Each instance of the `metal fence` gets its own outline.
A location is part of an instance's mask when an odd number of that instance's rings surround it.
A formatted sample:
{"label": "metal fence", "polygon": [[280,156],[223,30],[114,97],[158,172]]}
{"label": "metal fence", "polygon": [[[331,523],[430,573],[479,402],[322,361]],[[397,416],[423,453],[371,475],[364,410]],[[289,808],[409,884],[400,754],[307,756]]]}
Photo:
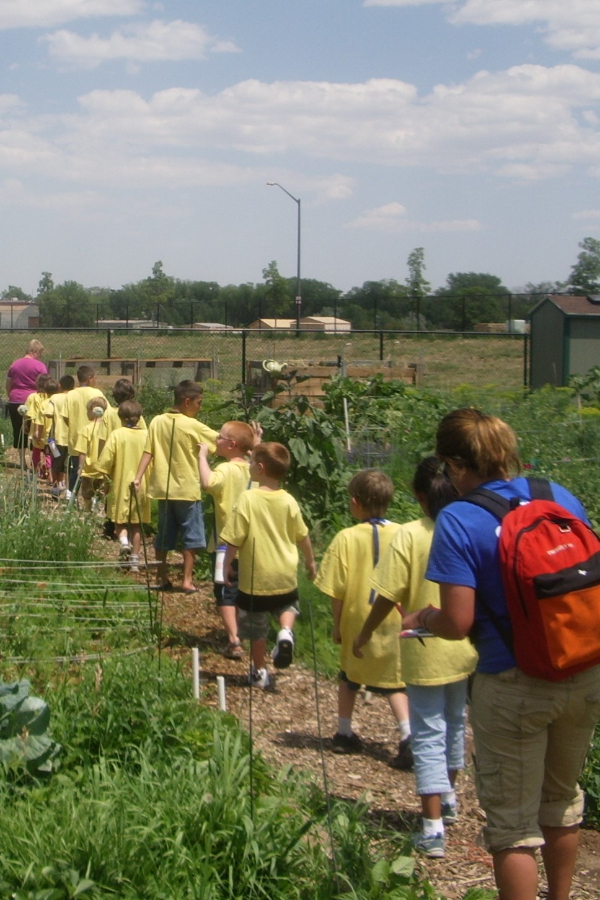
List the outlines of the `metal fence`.
{"label": "metal fence", "polygon": [[27,344],[34,336],[45,345],[44,361],[59,362],[61,374],[88,360],[113,375],[132,375],[170,386],[183,378],[211,378],[219,389],[228,390],[246,381],[249,362],[269,358],[292,365],[388,362],[392,365],[418,367],[420,387],[446,390],[464,384],[515,389],[528,385],[528,336],[523,334],[373,331],[338,332],[334,334],[309,332],[272,332],[263,330],[207,331],[180,329],[88,329],[49,330],[42,329],[35,331],[0,331],[0,370],[6,371],[12,361],[25,353]]}

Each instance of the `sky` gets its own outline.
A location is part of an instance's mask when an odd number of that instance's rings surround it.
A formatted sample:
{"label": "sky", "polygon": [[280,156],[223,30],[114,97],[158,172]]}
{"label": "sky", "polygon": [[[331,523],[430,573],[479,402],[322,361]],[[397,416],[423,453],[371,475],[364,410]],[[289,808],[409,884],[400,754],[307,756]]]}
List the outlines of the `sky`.
{"label": "sky", "polygon": [[54,281],[113,288],[145,278],[159,259],[166,274],[185,280],[217,281],[220,285],[262,281],[262,270],[274,259],[284,276],[296,275],[298,204],[301,200],[301,276],[328,282],[344,292],[369,280],[407,279],[407,257],[416,246],[425,248],[426,276],[435,290],[454,272],[494,273],[513,291],[530,282],[567,280],[584,236],[600,237],[600,1],[591,0],[164,0],[0,0],[0,291],[13,284],[35,294],[42,272],[51,271]]}

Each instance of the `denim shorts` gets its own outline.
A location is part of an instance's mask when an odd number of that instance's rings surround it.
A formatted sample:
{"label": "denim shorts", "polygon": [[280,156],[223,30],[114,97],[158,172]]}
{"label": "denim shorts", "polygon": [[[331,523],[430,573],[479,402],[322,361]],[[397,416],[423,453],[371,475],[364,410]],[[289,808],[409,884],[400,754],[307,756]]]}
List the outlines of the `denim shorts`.
{"label": "denim shorts", "polygon": [[452,790],[447,772],[461,769],[464,765],[465,714],[468,678],[451,683],[436,685],[421,685],[407,684],[411,733],[411,747],[413,754],[417,794],[439,794]]}
{"label": "denim shorts", "polygon": [[[231,585],[213,582],[213,588],[217,607],[233,607],[237,605],[238,589],[238,560],[234,559],[232,565],[235,575]],[[214,564],[215,554],[211,555],[213,570]]]}
{"label": "denim shorts", "polygon": [[202,505],[201,501],[175,500],[158,500],[158,530],[155,539],[155,549],[161,552],[167,552],[176,548],[177,538],[180,535],[182,548],[186,550],[202,549],[206,546],[205,534]]}
{"label": "denim shorts", "polygon": [[583,797],[578,781],[600,712],[600,666],[595,666],[561,682],[550,682],[530,677],[515,668],[496,674],[476,673],[472,686],[470,715],[475,741],[475,778],[478,797],[487,819],[484,835],[486,846],[494,853],[510,848],[543,846],[544,842],[542,827],[570,827],[580,823],[583,815]]}
{"label": "denim shorts", "polygon": [[[365,689],[372,693],[387,696],[405,692],[405,688],[388,688],[365,685]],[[338,676],[339,680],[347,684],[348,688],[353,692],[357,692],[362,685],[349,679],[344,671],[339,671]]]}

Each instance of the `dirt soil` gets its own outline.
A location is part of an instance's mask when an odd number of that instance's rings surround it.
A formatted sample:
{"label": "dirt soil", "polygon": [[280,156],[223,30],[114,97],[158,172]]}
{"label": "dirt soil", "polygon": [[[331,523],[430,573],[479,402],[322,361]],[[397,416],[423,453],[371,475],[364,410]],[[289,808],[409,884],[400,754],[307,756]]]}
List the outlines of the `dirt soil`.
{"label": "dirt soil", "polygon": [[[387,763],[397,751],[398,738],[385,698],[359,696],[353,724],[365,743],[362,755],[342,756],[331,753],[331,739],[336,723],[336,683],[319,677],[316,686],[313,673],[300,664],[293,664],[290,668],[277,674],[273,690],[252,690],[252,731],[256,745],[266,759],[277,766],[291,765],[309,772],[317,784],[324,785],[322,757],[325,761],[326,775],[331,795],[350,800],[366,797],[374,821],[383,821],[391,828],[408,833],[417,826],[419,805],[412,772],[393,771]],[[163,594],[167,651],[189,662],[191,679],[191,647],[199,646],[201,661],[201,702],[217,706],[216,676],[225,676],[227,708],[248,728],[250,712],[250,690],[247,683],[248,659],[229,661],[222,656],[225,641],[209,585],[202,584],[197,594],[188,596],[179,593]],[[483,816],[476,799],[471,769],[467,769],[457,782],[460,810],[459,822],[447,830],[446,855],[443,860],[422,860],[419,864],[441,896],[458,900],[471,888],[494,889],[491,861],[479,839]],[[588,900],[600,897],[600,833],[582,829],[576,876],[572,893],[573,900]],[[543,877],[540,898],[545,896]]]}

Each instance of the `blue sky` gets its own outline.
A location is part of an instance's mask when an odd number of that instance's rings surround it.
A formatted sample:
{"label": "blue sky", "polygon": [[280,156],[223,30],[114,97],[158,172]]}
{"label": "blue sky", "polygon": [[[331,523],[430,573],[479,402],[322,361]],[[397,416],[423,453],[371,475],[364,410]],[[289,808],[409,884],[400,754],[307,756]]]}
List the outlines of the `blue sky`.
{"label": "blue sky", "polygon": [[261,281],[263,268],[274,258],[285,276],[296,274],[296,204],[268,181],[278,182],[302,201],[302,275],[327,281],[344,291],[367,280],[406,279],[408,253],[422,245],[430,283],[440,287],[450,272],[481,271],[498,275],[510,289],[528,283],[567,278],[584,236],[600,237],[600,1],[592,0],[216,0],[0,0],[0,200],[2,239],[0,289],[12,283],[34,293],[42,271],[51,271],[56,282],[73,279],[87,286],[115,287],[149,276],[153,263],[161,258],[166,273],[182,279],[213,280],[223,284]]}

